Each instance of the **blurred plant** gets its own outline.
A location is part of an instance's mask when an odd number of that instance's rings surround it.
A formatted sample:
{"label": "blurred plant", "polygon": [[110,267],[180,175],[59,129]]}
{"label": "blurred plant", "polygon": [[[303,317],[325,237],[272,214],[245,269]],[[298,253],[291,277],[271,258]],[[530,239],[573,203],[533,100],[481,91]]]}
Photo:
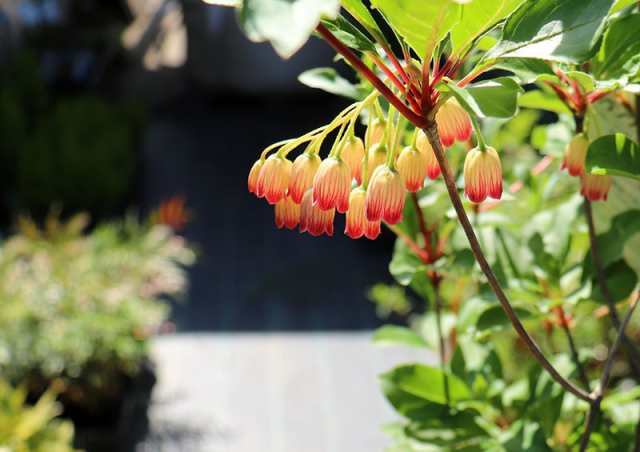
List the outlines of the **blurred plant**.
{"label": "blurred plant", "polygon": [[192,213],[186,209],[186,201],[184,196],[176,195],[162,202],[158,208],[158,209],[151,213],[151,223],[168,226],[175,231],[181,231],[188,223],[191,219]]}
{"label": "blurred plant", "polygon": [[142,225],[131,217],[120,223],[100,224],[88,235],[82,234],[90,218],[82,213],[63,223],[54,215],[49,215],[42,229],[26,217],[19,220],[19,233],[4,242],[0,257],[0,373],[12,382],[26,382],[32,393],[40,393],[56,378],[63,387],[60,397],[66,406],[76,406],[91,414],[102,413],[113,399],[119,397],[126,380],[135,376],[148,355],[149,339],[167,317],[168,307],[160,298],[182,294],[187,282],[183,267],[193,263],[194,255],[181,237],[174,235],[167,227]]}
{"label": "blurred plant", "polygon": [[5,382],[0,380],[0,449],[4,452],[73,452],[72,442],[74,431],[72,422],[55,419],[62,412],[59,405],[55,400],[55,393],[51,390],[46,392],[33,406],[26,404],[27,392],[24,387],[15,389]]}

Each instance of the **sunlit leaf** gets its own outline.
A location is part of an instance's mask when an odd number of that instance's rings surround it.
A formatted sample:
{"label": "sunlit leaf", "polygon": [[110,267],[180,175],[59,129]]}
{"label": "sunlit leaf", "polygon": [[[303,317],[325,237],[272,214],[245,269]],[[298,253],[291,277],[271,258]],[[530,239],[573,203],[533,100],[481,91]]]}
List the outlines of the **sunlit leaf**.
{"label": "sunlit leaf", "polygon": [[612,135],[606,135],[599,138],[590,143],[587,151],[586,164],[586,170],[593,174],[607,174],[632,178],[640,181],[640,148],[635,142],[625,135],[621,133],[617,133]]}
{"label": "sunlit leaf", "polygon": [[329,93],[353,99],[358,99],[362,98],[362,92],[358,87],[339,75],[334,68],[316,68],[304,72],[298,76],[298,80],[305,85],[314,88],[320,89]]}

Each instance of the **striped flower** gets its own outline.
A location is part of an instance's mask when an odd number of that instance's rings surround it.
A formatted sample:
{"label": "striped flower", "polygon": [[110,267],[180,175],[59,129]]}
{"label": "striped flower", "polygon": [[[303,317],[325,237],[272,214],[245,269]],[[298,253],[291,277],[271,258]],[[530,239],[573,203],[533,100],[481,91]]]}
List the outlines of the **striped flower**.
{"label": "striped flower", "polygon": [[362,163],[365,153],[364,144],[360,138],[354,136],[347,141],[344,146],[341,153],[341,157],[351,170],[351,177],[354,178],[360,185],[362,174]]}
{"label": "striped flower", "polygon": [[369,221],[376,221],[383,220],[390,224],[396,224],[401,222],[405,199],[405,191],[401,176],[397,171],[385,165],[378,167],[373,174],[367,191],[366,200],[366,216]]}
{"label": "striped flower", "polygon": [[275,205],[275,222],[278,229],[285,227],[289,229],[293,229],[300,223],[300,206],[294,202],[290,196],[287,196]]}
{"label": "striped flower", "polygon": [[326,210],[322,210],[316,205],[314,205],[312,193],[314,189],[308,189],[304,195],[300,207],[300,222],[299,224],[301,233],[307,232],[313,236],[319,236],[326,233],[328,236],[332,236],[334,231],[333,224],[335,213],[335,209]]}
{"label": "striped flower", "polygon": [[372,146],[381,143],[383,139],[386,126],[386,122],[384,120],[376,119],[372,123],[367,129],[366,134],[366,138],[367,146],[371,147]]}
{"label": "striped flower", "polygon": [[585,169],[585,163],[588,144],[588,141],[583,134],[578,134],[567,144],[564,157],[561,168],[564,169],[566,168],[571,176],[579,176],[583,174]]}
{"label": "striped flower", "polygon": [[424,156],[426,164],[426,174],[431,180],[435,180],[440,176],[441,170],[437,160],[433,149],[424,131],[419,130],[416,142],[416,146]]}
{"label": "striped flower", "polygon": [[483,202],[487,197],[491,197],[495,199],[500,199],[502,194],[502,172],[500,159],[495,149],[488,146],[483,152],[478,148],[471,149],[467,154],[464,165],[464,171],[465,193],[469,200],[475,203]]}
{"label": "striped flower", "polygon": [[369,177],[372,175],[376,168],[382,165],[386,162],[387,156],[387,146],[384,144],[375,144],[369,148],[368,153],[368,159],[367,170]]}
{"label": "striped flower", "polygon": [[365,212],[366,198],[366,192],[361,188],[357,188],[351,192],[349,203],[349,209],[346,214],[345,234],[353,239],[358,239],[364,236],[371,240],[375,240],[381,232],[381,221],[371,221],[367,220]]}
{"label": "striped flower", "polygon": [[590,201],[599,201],[601,200],[606,201],[612,185],[612,178],[608,175],[598,175],[585,173],[581,177],[581,194]]}
{"label": "striped flower", "polygon": [[403,149],[398,157],[396,166],[407,190],[411,192],[418,192],[423,186],[424,180],[426,176],[426,159],[423,154],[417,149],[411,146],[408,146]]}
{"label": "striped flower", "polygon": [[275,204],[285,197],[289,182],[292,167],[292,163],[287,159],[274,154],[265,161],[260,170],[256,187],[256,195],[261,198],[265,197],[270,204]]}
{"label": "striped flower", "polygon": [[466,141],[471,137],[472,129],[471,121],[468,114],[460,105],[454,97],[450,97],[438,110],[436,114],[436,120],[438,127],[438,132],[443,146],[448,147],[452,145],[456,140],[461,141]]}
{"label": "striped flower", "polygon": [[256,194],[258,177],[261,169],[264,164],[264,160],[259,158],[253,165],[250,171],[248,178],[248,189],[250,193]]}
{"label": "striped flower", "polygon": [[336,209],[339,213],[343,213],[347,211],[349,202],[349,196],[351,188],[351,171],[346,163],[338,157],[330,157],[322,162],[313,180],[313,203],[323,210]]}
{"label": "striped flower", "polygon": [[288,188],[290,197],[296,204],[300,204],[305,193],[312,185],[314,177],[321,163],[320,157],[316,153],[306,152],[297,157],[293,163]]}

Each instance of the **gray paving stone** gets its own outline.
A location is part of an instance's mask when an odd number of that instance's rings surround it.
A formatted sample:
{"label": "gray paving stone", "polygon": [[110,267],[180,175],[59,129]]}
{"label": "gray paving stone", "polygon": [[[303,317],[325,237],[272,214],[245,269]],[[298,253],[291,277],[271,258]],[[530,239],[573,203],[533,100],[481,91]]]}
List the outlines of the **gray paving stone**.
{"label": "gray paving stone", "polygon": [[138,452],[364,452],[382,451],[388,442],[379,427],[397,418],[379,390],[377,375],[395,365],[408,362],[435,362],[435,357],[422,351],[395,347],[383,348],[372,345],[369,332],[345,333],[297,333],[181,334],[159,338],[153,345],[153,355],[158,367],[158,383],[155,389],[150,414],[150,433],[145,443],[139,446]]}

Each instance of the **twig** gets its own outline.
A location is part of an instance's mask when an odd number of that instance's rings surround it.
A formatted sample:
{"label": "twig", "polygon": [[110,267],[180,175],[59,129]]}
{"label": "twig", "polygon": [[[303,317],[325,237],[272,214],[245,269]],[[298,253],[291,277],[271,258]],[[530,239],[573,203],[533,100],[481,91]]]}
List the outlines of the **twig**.
{"label": "twig", "polygon": [[440,166],[449,195],[460,222],[467,237],[474,255],[506,314],[510,320],[514,328],[535,358],[541,365],[564,389],[585,401],[592,402],[592,396],[562,376],[546,358],[536,343],[526,330],[518,318],[485,257],[462,203],[450,168],[442,147],[435,122],[431,121],[424,130],[430,142]]}
{"label": "twig", "polygon": [[405,242],[405,243],[418,258],[425,264],[429,262],[429,257],[426,251],[419,246],[410,236],[403,231],[397,226],[384,223],[396,236]]}
{"label": "twig", "polygon": [[435,306],[437,330],[439,340],[439,344],[440,366],[443,377],[446,404],[450,405],[450,394],[448,377],[445,370],[445,344],[442,330],[441,313],[442,306],[439,288],[439,283],[436,283],[434,288],[435,296]]}
{"label": "twig", "polygon": [[640,296],[640,292],[634,292],[633,299],[625,317],[622,322],[615,340],[609,351],[604,367],[600,382],[593,394],[595,398],[592,402],[586,421],[585,430],[581,439],[580,448],[580,452],[586,451],[592,431],[600,414],[600,406],[605,391],[609,383],[614,359],[625,334],[626,328],[633,314],[638,303]]}
{"label": "twig", "polygon": [[577,348],[569,327],[569,325],[562,307],[558,306],[557,312],[558,314],[561,326],[565,333],[570,349],[573,360],[577,368],[579,377],[585,389],[589,392],[590,387],[588,378],[580,360]]}

